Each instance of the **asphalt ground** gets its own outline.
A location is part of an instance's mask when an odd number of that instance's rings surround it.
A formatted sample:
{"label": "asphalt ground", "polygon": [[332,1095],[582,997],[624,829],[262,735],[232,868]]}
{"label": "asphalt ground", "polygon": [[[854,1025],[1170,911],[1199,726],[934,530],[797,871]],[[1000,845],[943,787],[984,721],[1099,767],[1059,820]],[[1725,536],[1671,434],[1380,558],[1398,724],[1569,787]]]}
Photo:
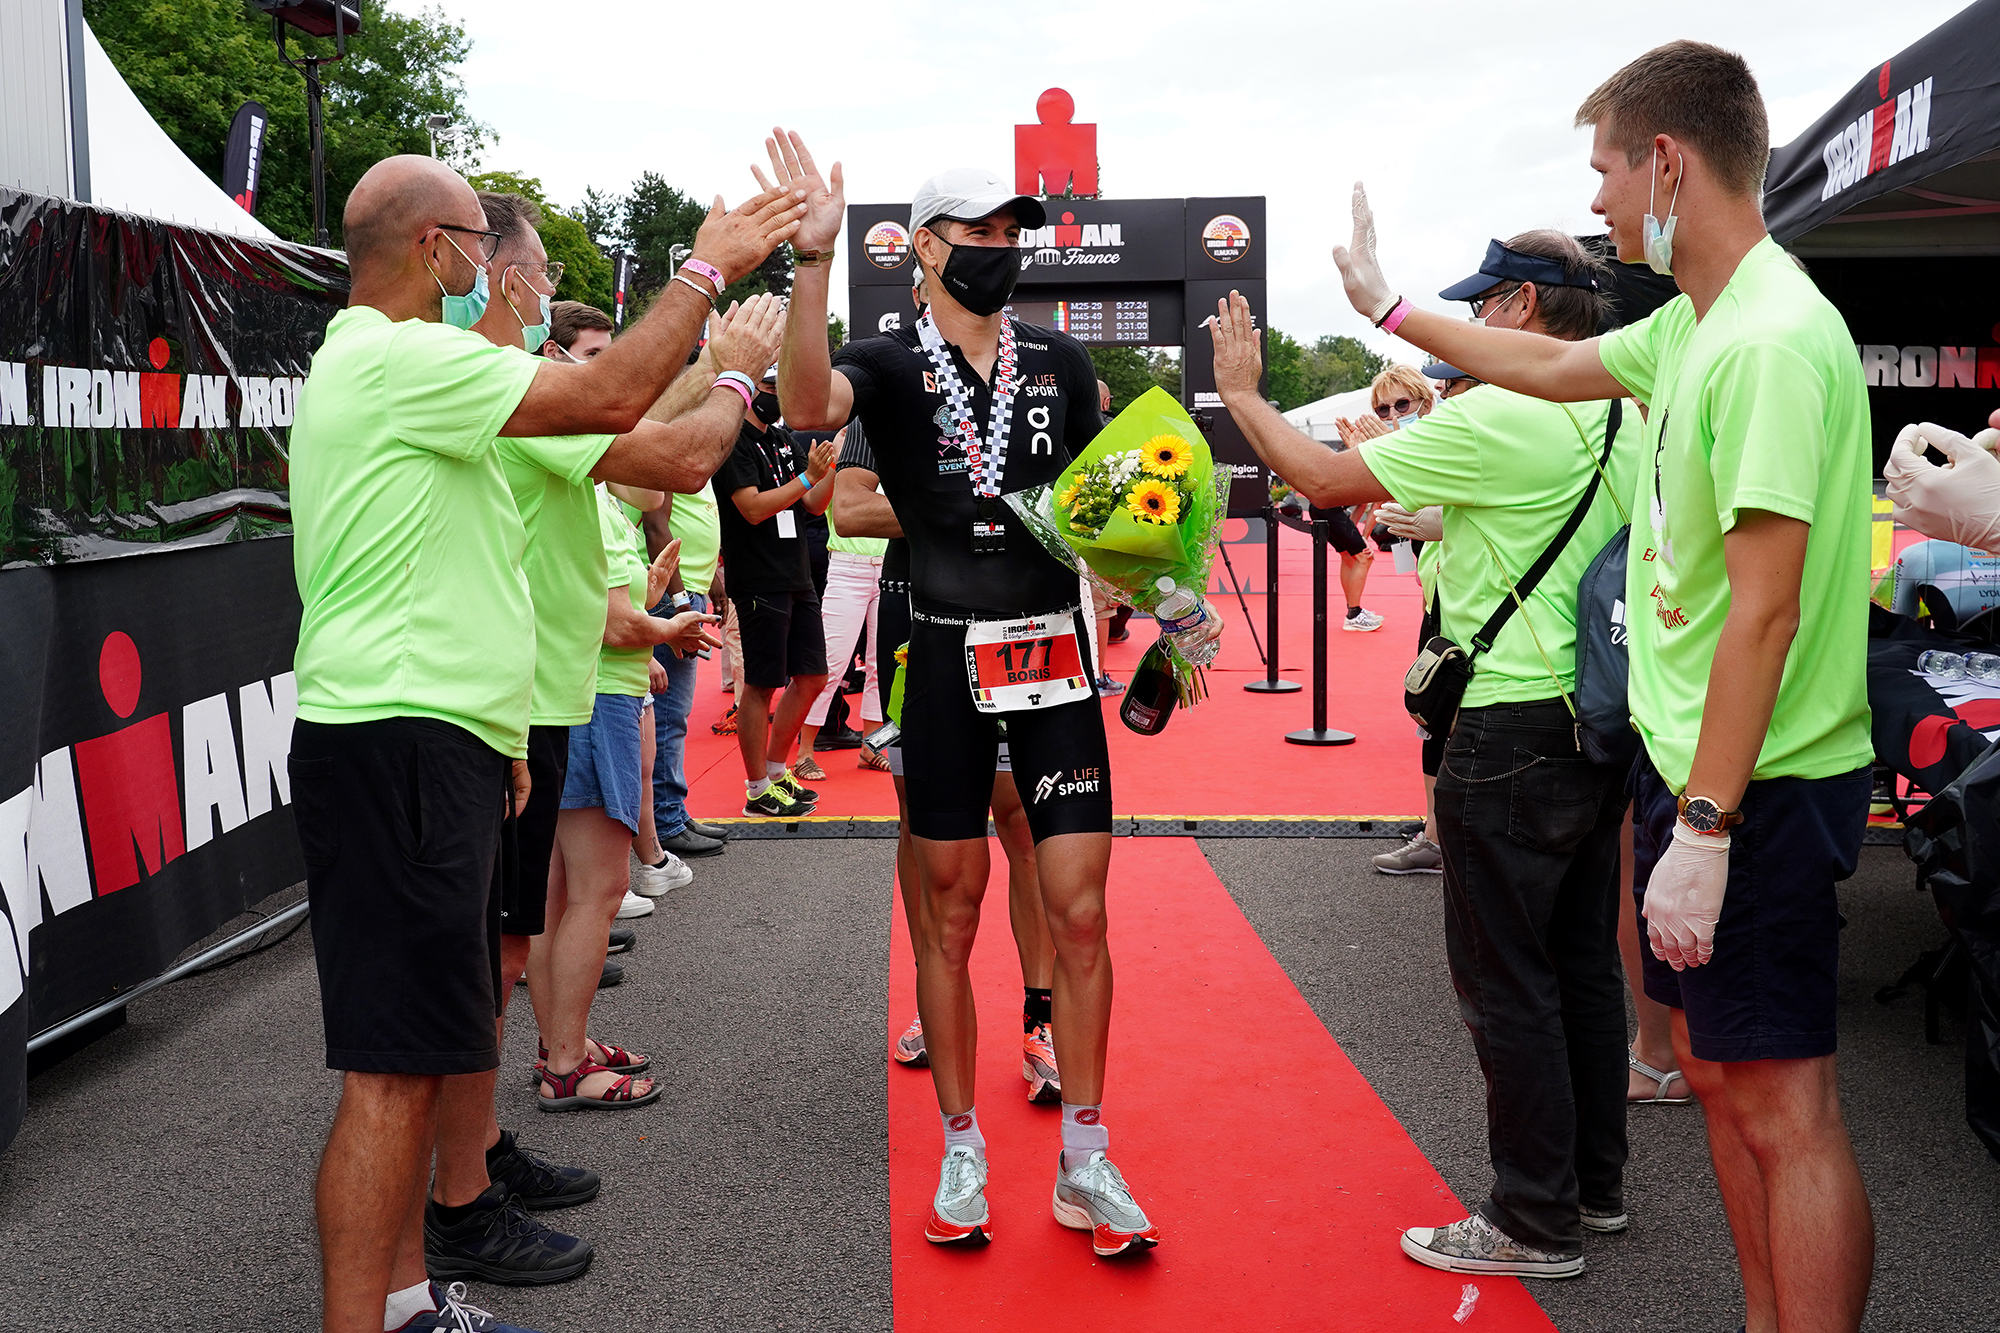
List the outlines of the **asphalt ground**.
{"label": "asphalt ground", "polygon": [[[599,1257],[584,1280],[542,1291],[474,1285],[474,1302],[545,1331],[635,1329],[889,1329],[891,1319],[884,1085],[890,841],[739,842],[639,922],[626,984],[601,994],[592,1030],[653,1054],[668,1090],[655,1106],[624,1113],[539,1114],[526,1075],[534,1034],[525,1020],[511,1028],[501,1084],[502,1121],[546,1156],[598,1166],[608,1184],[593,1204],[543,1216],[592,1237]],[[303,930],[273,949],[141,999],[124,1026],[32,1079],[28,1122],[0,1166],[0,1330],[315,1328],[318,1279],[309,1183],[339,1086],[323,1066],[309,935]],[[1947,1020],[1944,1046],[1924,1045],[1920,993],[1885,1007],[1872,996],[1944,933],[1897,850],[1871,847],[1843,893],[1842,1092],[1875,1207],[1879,1241],[1870,1330],[1969,1330],[1995,1327],[1991,1238],[2000,1234],[2000,1171],[1962,1124],[1962,1028]],[[1211,864],[1327,1027],[1462,1198],[1487,1187],[1481,1081],[1445,975],[1437,880],[1374,875],[1366,857],[1388,845],[1362,840],[1206,840]],[[1626,1237],[1591,1239],[1584,1278],[1529,1286],[1562,1330],[1734,1330],[1742,1316],[1727,1233],[1710,1176],[1698,1108],[1634,1109]],[[1228,1067],[1229,1032],[1190,1032],[1190,1067]]]}

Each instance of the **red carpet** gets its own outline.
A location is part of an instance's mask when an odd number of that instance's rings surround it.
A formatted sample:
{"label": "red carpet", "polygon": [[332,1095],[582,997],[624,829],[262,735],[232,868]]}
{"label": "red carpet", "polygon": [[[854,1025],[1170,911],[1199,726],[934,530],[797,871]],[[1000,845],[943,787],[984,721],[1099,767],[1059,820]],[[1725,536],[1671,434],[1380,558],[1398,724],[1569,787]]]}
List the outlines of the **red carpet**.
{"label": "red carpet", "polygon": [[[1235,596],[1218,577],[1208,595],[1225,617],[1224,649],[1208,675],[1210,697],[1196,708],[1177,713],[1162,736],[1138,737],[1116,720],[1117,699],[1104,701],[1111,748],[1114,808],[1119,815],[1185,818],[1261,816],[1332,818],[1420,817],[1423,807],[1418,740],[1402,705],[1401,679],[1414,653],[1420,613],[1416,578],[1394,574],[1390,557],[1377,555],[1364,602],[1388,622],[1376,633],[1343,632],[1337,557],[1330,557],[1329,726],[1357,734],[1356,744],[1335,748],[1308,748],[1284,743],[1285,732],[1311,727],[1312,614],[1310,540],[1282,529],[1280,593],[1282,675],[1307,685],[1296,695],[1258,695],[1241,688],[1265,673]],[[708,728],[729,707],[715,662],[702,663],[686,752],[691,808],[699,818],[740,817],[743,772],[734,737],[715,737]],[[816,784],[820,817],[896,814],[889,775],[857,768],[854,751],[817,755],[829,778]],[[1261,544],[1230,547],[1260,639],[1265,630],[1265,549]],[[1106,648],[1107,665],[1115,678],[1126,681],[1157,634],[1150,621],[1135,618],[1128,642]],[[1224,536],[1239,536],[1244,524],[1233,521]]]}
{"label": "red carpet", "polygon": [[[1036,1329],[1064,1326],[1095,1330],[1452,1330],[1465,1278],[1420,1267],[1398,1251],[1399,1229],[1455,1220],[1464,1210],[1326,1031],[1261,942],[1190,839],[1117,840],[1110,874],[1111,936],[1118,981],[1106,1109],[1115,1157],[1164,1237],[1159,1248],[1136,1260],[1097,1260],[1085,1234],[1060,1228],[1049,1212],[1060,1112],[1027,1104],[1020,1074],[1020,973],[1007,923],[1005,861],[994,844],[994,874],[973,966],[982,1018],[978,1107],[993,1169],[987,1192],[997,1240],[980,1250],[933,1246],[921,1236],[943,1143],[928,1072],[889,1068],[890,1196],[896,1325],[899,1330]],[[1554,1329],[1517,1280],[1483,1278],[1469,1333]],[[892,1039],[914,1015],[914,967],[899,905],[892,940],[889,1015]]]}

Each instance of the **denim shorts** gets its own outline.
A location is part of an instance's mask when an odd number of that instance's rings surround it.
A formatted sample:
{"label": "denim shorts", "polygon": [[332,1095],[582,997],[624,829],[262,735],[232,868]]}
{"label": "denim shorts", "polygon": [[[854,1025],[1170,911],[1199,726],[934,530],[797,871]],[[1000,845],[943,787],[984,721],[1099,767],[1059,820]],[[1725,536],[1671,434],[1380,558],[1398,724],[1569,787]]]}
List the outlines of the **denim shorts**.
{"label": "denim shorts", "polygon": [[[1654,955],[1640,928],[1645,992],[1656,1001],[1684,1012],[1694,1056],[1712,1062],[1815,1058],[1835,1053],[1840,920],[1835,885],[1855,873],[1867,818],[1872,771],[1865,769],[1822,779],[1778,778],[1750,782],[1740,806],[1746,819],[1732,830],[1727,888],[1709,963],[1677,972]],[[1677,815],[1677,798],[1643,753],[1633,769],[1635,892],[1643,916],[1644,894],[1651,872],[1670,842]]]}
{"label": "denim shorts", "polygon": [[570,728],[567,772],[560,806],[562,810],[599,808],[637,834],[641,822],[642,792],[641,714],[644,697],[597,693],[590,723]]}

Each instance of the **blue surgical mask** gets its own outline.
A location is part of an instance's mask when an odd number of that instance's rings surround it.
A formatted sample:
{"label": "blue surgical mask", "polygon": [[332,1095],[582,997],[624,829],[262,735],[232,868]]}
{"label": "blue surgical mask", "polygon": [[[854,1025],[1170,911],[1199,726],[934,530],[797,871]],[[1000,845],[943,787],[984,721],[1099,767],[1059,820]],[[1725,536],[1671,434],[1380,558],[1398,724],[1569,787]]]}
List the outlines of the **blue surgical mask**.
{"label": "blue surgical mask", "polygon": [[[1660,275],[1672,275],[1671,263],[1674,234],[1678,219],[1674,212],[1680,182],[1678,176],[1664,225],[1652,210],[1656,196],[1657,176],[1649,193],[1649,209],[1643,220],[1642,233],[1645,259],[1651,269]],[[1681,160],[1681,169],[1684,173],[1684,156]]]}
{"label": "blue surgical mask", "polygon": [[525,349],[530,353],[537,352],[550,336],[552,317],[551,298],[547,295],[538,293],[541,319],[539,323],[531,325],[523,323],[522,336]]}
{"label": "blue surgical mask", "polygon": [[1406,415],[1397,417],[1394,424],[1395,428],[1399,430],[1410,426],[1420,419],[1421,413],[1413,412]]}
{"label": "blue surgical mask", "polygon": [[[446,291],[440,277],[432,269],[434,280],[438,283],[442,297],[442,318],[445,323],[460,329],[469,329],[483,317],[489,301],[488,276],[484,265],[475,265],[476,276],[472,290],[465,295],[454,295]],[[450,236],[444,237],[470,263],[470,259]]]}

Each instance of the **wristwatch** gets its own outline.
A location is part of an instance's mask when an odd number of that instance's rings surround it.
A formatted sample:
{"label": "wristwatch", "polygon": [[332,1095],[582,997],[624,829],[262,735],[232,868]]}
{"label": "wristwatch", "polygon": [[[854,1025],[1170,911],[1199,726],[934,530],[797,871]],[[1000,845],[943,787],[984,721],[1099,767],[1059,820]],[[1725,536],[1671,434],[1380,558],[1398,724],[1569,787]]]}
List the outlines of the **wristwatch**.
{"label": "wristwatch", "polygon": [[830,263],[836,254],[832,246],[822,250],[803,250],[793,247],[790,254],[796,267],[810,267]]}
{"label": "wristwatch", "polygon": [[1694,832],[1706,836],[1724,836],[1731,827],[1742,822],[1745,817],[1741,811],[1723,811],[1717,802],[1707,797],[1682,795],[1678,800],[1678,818]]}

